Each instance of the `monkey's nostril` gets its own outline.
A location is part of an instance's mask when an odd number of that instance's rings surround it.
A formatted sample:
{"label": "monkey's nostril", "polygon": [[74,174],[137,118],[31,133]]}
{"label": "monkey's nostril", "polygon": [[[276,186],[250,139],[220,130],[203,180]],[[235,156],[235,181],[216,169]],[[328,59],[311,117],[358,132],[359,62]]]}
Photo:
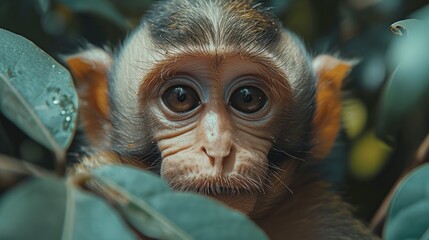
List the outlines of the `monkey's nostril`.
{"label": "monkey's nostril", "polygon": [[205,147],[203,145],[201,148],[201,151],[205,153],[205,154],[209,159],[209,161],[212,167],[214,167],[215,163],[215,159],[214,157],[209,155]]}
{"label": "monkey's nostril", "polygon": [[208,154],[206,148],[203,146],[201,147],[201,151],[205,153],[207,156]]}
{"label": "monkey's nostril", "polygon": [[213,157],[209,156],[208,155],[209,161],[212,167],[216,166],[215,165],[215,159]]}

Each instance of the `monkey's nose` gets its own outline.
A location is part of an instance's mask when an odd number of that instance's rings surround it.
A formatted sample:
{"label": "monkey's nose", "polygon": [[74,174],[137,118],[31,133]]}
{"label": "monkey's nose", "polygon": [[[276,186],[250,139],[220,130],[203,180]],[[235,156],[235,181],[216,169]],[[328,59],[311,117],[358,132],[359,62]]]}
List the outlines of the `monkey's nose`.
{"label": "monkey's nose", "polygon": [[235,162],[235,151],[233,147],[233,146],[222,147],[218,146],[212,146],[208,147],[202,146],[202,150],[208,158],[211,167],[213,167],[216,172],[225,174],[230,172],[233,170]]}

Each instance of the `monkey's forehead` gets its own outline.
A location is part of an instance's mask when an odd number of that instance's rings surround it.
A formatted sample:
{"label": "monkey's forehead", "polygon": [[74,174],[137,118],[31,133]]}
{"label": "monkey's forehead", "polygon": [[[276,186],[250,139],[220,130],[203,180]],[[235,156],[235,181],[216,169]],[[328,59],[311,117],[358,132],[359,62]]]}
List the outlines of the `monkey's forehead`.
{"label": "monkey's forehead", "polygon": [[280,24],[274,16],[261,4],[256,4],[251,1],[210,0],[202,1],[192,1],[185,0],[181,1],[172,1],[162,2],[156,6],[145,20],[148,26],[151,37],[158,46],[174,47],[195,46],[203,47],[210,46],[218,49],[222,46],[245,48],[255,48],[261,46],[265,48],[274,47],[280,39]]}
{"label": "monkey's forehead", "polygon": [[[309,92],[308,96],[312,96],[315,79],[310,59],[300,40],[292,33],[282,29],[280,23],[266,9],[254,4],[253,1],[234,1],[212,0],[204,1],[174,0],[156,5],[149,15],[143,19],[142,23],[125,41],[115,58],[113,68],[110,77],[110,90],[111,98],[118,104],[126,105],[120,107],[129,112],[131,116],[135,115],[138,107],[137,94],[144,78],[155,65],[168,59],[175,62],[175,56],[186,54],[194,56],[203,55],[245,55],[258,57],[282,72],[292,89],[297,89],[300,93]],[[311,101],[311,99],[306,99],[302,101]]]}

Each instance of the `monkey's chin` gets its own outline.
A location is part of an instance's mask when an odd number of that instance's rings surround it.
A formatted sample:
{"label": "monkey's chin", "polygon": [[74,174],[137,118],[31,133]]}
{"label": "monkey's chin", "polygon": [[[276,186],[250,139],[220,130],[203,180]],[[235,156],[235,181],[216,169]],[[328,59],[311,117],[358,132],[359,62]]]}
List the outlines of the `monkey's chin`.
{"label": "monkey's chin", "polygon": [[208,195],[211,197],[217,200],[222,202],[230,207],[240,211],[245,214],[249,214],[253,210],[256,203],[257,198],[255,195],[249,194],[218,194],[214,195]]}

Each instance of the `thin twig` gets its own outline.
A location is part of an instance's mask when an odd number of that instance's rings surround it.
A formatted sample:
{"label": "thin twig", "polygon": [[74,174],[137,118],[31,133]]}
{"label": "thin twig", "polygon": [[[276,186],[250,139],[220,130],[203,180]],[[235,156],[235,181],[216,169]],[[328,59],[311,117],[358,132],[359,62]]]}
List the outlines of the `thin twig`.
{"label": "thin twig", "polygon": [[386,197],[383,201],[380,207],[370,222],[369,227],[374,231],[380,227],[385,220],[392,198],[400,182],[413,170],[424,163],[429,161],[429,134],[427,134],[425,138],[420,145],[416,153],[415,159],[412,162],[409,167],[407,167],[395,183]]}
{"label": "thin twig", "polygon": [[6,171],[19,174],[29,175],[39,177],[53,176],[54,174],[51,172],[31,163],[21,160],[15,158],[10,156],[0,154],[0,171]]}

